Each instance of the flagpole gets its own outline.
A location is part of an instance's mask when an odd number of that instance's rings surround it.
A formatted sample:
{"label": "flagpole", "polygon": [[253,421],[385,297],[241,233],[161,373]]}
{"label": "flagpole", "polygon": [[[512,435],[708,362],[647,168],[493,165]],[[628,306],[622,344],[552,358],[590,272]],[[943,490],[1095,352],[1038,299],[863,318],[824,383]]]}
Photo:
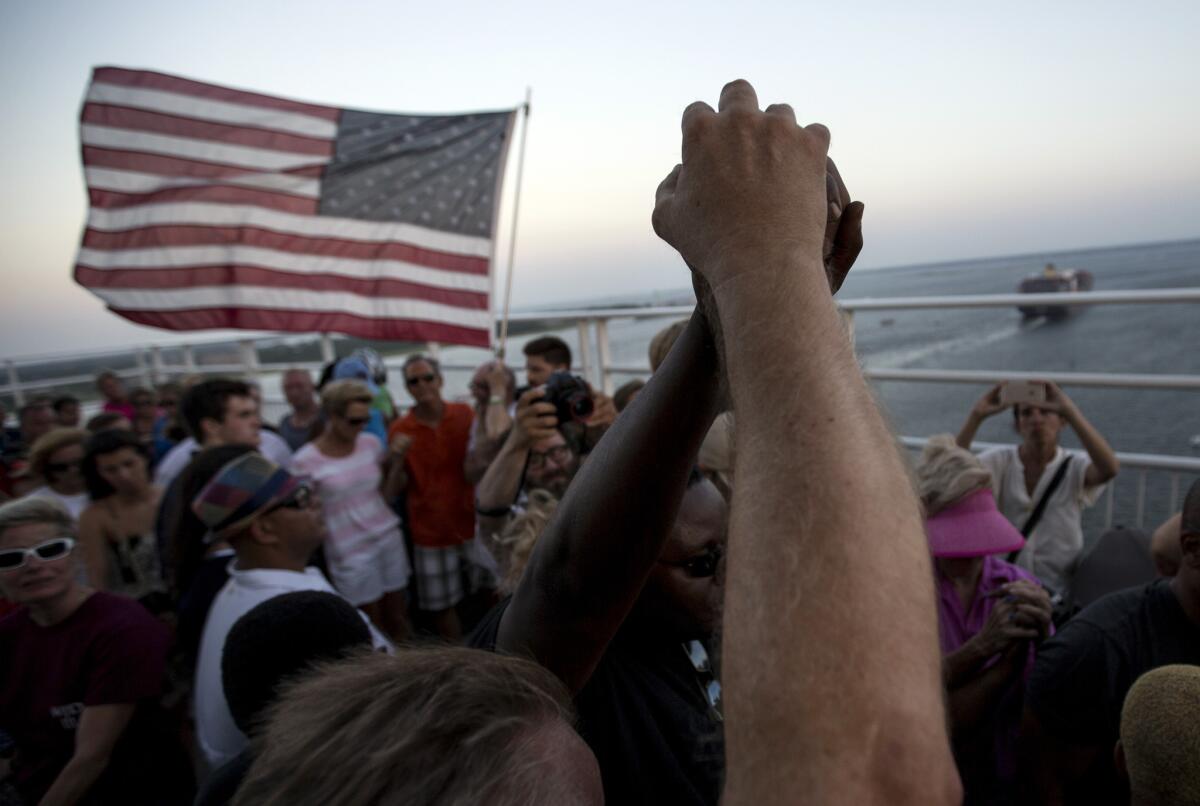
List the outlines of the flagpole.
{"label": "flagpole", "polygon": [[496,354],[501,361],[505,356],[508,332],[515,252],[517,236],[518,217],[522,186],[523,170],[526,148],[526,142],[531,106],[531,88],[527,87],[525,102],[522,108],[524,114],[519,152],[507,267],[507,271],[499,338]]}

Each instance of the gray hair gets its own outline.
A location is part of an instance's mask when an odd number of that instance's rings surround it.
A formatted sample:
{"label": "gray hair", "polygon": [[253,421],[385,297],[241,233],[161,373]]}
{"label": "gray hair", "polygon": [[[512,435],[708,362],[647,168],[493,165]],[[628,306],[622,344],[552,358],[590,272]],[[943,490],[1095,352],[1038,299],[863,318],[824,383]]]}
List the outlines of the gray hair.
{"label": "gray hair", "polygon": [[408,356],[402,366],[402,372],[406,377],[407,369],[415,363],[422,362],[429,364],[436,376],[441,376],[440,364],[438,360],[422,353]]}
{"label": "gray hair", "polygon": [[534,662],[474,648],[403,648],[394,656],[377,653],[357,654],[343,661],[319,663],[282,689],[253,742],[254,761],[234,799],[234,806],[377,803],[513,806],[540,803],[566,803],[564,773],[535,741],[543,728],[556,724],[567,730],[573,719],[570,694],[554,674]]}
{"label": "gray hair", "polygon": [[968,494],[991,486],[992,478],[990,471],[969,451],[958,446],[951,434],[941,434],[929,438],[916,468],[917,484],[920,497],[925,506],[927,517],[931,517],[960,500]]}
{"label": "gray hair", "polygon": [[74,536],[75,532],[74,522],[67,510],[57,501],[40,497],[27,497],[0,506],[0,538],[11,528],[33,524],[45,524],[53,526],[67,536]]}

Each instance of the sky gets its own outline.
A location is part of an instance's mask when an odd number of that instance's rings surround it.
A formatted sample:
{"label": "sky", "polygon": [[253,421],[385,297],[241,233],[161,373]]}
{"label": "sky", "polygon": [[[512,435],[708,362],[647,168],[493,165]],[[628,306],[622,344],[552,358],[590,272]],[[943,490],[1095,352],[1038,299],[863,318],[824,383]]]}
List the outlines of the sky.
{"label": "sky", "polygon": [[[1200,2],[1181,1],[970,4],[865,0],[851,4],[723,2],[494,3],[322,2],[101,2],[9,0],[0,7],[0,85],[6,113],[0,143],[0,359],[127,345],[212,340],[219,333],[176,334],[135,325],[114,315],[70,277],[87,208],[78,145],[78,113],[92,66],[109,65],[147,69],[340,107],[424,113],[513,107],[533,90],[512,299],[517,308],[686,287],[686,270],[649,227],[654,188],[679,158],[679,116],[697,98],[714,104],[722,84],[738,76],[753,82],[763,103],[789,102],[803,123],[821,121],[833,131],[831,152],[853,196],[866,202],[866,242],[859,270],[927,262],[1200,237]],[[516,162],[514,147],[506,177],[498,255],[507,255]]]}

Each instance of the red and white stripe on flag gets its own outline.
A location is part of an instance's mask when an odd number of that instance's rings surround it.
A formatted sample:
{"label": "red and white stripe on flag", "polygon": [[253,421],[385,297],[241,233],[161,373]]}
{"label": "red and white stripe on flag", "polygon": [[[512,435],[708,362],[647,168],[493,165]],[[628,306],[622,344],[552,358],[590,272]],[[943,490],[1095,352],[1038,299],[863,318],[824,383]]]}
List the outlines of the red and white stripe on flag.
{"label": "red and white stripe on flag", "polygon": [[[226,88],[153,72],[106,67],[95,69],[81,115],[82,158],[91,205],[74,272],[76,281],[101,298],[112,311],[135,322],[175,330],[230,328],[300,332],[338,332],[370,339],[428,341],[487,346],[492,336],[490,265],[495,222],[469,219],[493,219],[514,113],[507,109],[499,122],[503,135],[468,139],[469,125],[427,132],[420,148],[402,149],[414,136],[400,133],[456,123],[455,116],[376,116],[398,130],[395,136],[355,141],[343,130],[344,110]],[[338,200],[321,197],[333,162],[341,163],[340,193],[355,195],[354,166],[364,165],[364,192],[393,165],[412,176],[417,155],[439,167],[436,191],[431,178],[375,192],[382,204],[364,217],[365,204],[346,218],[334,213]],[[353,157],[339,157],[339,144],[353,143]],[[476,170],[480,164],[492,166],[485,176]],[[462,200],[457,211],[444,200]]]}

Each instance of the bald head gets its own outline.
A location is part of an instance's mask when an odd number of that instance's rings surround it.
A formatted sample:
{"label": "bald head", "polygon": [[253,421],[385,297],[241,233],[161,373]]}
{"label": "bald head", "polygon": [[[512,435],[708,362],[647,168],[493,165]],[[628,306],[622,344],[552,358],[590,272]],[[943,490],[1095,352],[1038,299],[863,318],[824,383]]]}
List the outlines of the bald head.
{"label": "bald head", "polygon": [[1141,676],[1129,691],[1122,710],[1120,730],[1120,745],[1129,779],[1134,806],[1178,806],[1200,803],[1200,667],[1185,665],[1171,665],[1155,669]]}

